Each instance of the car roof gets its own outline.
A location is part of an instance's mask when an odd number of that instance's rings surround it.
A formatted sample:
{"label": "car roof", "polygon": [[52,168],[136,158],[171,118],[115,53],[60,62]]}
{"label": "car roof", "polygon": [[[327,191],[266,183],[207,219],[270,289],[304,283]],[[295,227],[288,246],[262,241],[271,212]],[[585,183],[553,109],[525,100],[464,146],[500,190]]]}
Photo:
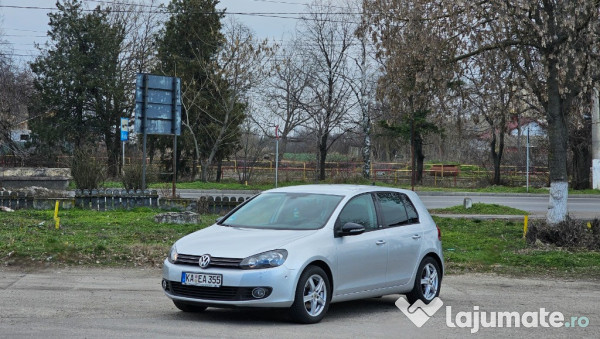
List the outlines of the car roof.
{"label": "car roof", "polygon": [[303,193],[329,194],[345,196],[353,196],[357,194],[376,191],[393,191],[407,193],[408,191],[401,189],[379,186],[358,185],[338,184],[310,184],[308,185],[288,186],[269,190],[264,192],[266,193],[270,192]]}

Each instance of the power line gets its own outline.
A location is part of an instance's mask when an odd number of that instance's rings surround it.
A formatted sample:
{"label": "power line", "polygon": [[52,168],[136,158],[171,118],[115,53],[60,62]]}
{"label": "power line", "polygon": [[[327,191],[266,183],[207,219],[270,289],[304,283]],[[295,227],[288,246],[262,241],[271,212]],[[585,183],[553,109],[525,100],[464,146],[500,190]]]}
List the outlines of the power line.
{"label": "power line", "polygon": [[12,28],[4,28],[7,30],[17,31],[22,32],[26,32],[41,33],[45,33],[45,31],[33,30],[22,29]]}
{"label": "power line", "polygon": [[5,35],[1,35],[1,37],[44,37],[42,38],[48,37],[45,35],[41,36],[37,35],[31,35],[13,34],[3,34]]}
{"label": "power line", "polygon": [[[324,12],[223,12],[223,14],[236,15],[265,16],[297,15],[321,15],[325,14],[330,15],[362,15],[362,12],[332,12],[328,13]],[[140,11],[124,9],[111,9],[112,12],[123,13],[136,13],[140,12],[144,13],[167,14],[177,14],[177,12],[171,12],[167,10],[147,11],[142,10]],[[0,8],[25,9],[29,9],[53,11],[57,11],[57,8],[40,7],[32,6],[1,5]],[[205,15],[221,14],[223,11],[198,11],[192,13],[199,14],[207,14]],[[81,10],[91,12],[96,11],[93,9],[83,9]],[[281,17],[284,18],[297,18],[295,17]]]}
{"label": "power line", "polygon": [[102,0],[83,0],[86,2],[92,2],[99,3],[116,5],[129,6],[141,7],[150,8],[157,8],[161,6],[162,6],[162,4],[152,5],[152,4],[132,3],[120,2],[116,1]]}
{"label": "power line", "polygon": [[305,5],[309,4],[307,3],[289,2],[285,1],[266,0],[251,0],[257,2],[275,3],[282,4],[299,5]]}

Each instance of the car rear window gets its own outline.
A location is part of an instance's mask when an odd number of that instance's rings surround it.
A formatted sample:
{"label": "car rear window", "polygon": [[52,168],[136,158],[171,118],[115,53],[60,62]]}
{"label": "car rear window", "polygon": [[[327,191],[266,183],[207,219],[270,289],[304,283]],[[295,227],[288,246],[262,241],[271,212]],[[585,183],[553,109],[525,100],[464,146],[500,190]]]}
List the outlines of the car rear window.
{"label": "car rear window", "polygon": [[388,227],[392,227],[415,223],[418,222],[418,215],[415,208],[406,195],[395,192],[378,192],[377,195],[379,202],[383,219],[384,226]]}

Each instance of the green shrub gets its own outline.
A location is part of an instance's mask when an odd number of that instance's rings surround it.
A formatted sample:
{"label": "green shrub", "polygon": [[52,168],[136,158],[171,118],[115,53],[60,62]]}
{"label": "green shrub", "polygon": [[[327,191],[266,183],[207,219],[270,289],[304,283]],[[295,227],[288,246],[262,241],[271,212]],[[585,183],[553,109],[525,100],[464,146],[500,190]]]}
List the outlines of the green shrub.
{"label": "green shrub", "polygon": [[[125,189],[130,190],[136,190],[142,188],[142,184],[143,166],[141,162],[137,162],[125,166],[123,169],[122,183]],[[147,166],[146,171],[146,186],[147,188],[149,183],[157,181],[157,170],[151,166]]]}
{"label": "green shrub", "polygon": [[100,160],[93,156],[97,153],[91,148],[84,147],[79,149],[74,152],[71,168],[71,174],[76,187],[79,189],[96,189],[100,188],[106,179],[107,171],[106,165]]}

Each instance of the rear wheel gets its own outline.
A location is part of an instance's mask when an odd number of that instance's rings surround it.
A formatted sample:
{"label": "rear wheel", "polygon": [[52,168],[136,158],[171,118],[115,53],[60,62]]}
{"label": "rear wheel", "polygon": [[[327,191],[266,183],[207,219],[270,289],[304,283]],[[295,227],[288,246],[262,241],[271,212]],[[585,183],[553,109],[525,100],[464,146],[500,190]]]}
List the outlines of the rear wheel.
{"label": "rear wheel", "polygon": [[203,312],[208,307],[201,305],[189,304],[180,302],[178,301],[173,301],[174,305],[180,310],[184,312],[188,312],[195,313]]}
{"label": "rear wheel", "polygon": [[290,309],[290,316],[294,321],[307,324],[320,322],[325,315],[328,309],[331,297],[330,284],[327,274],[320,267],[314,266],[309,266],[302,274],[297,285],[294,302]]}
{"label": "rear wheel", "polygon": [[422,300],[426,304],[428,304],[439,295],[441,284],[442,273],[436,260],[431,257],[425,257],[420,264],[416,274],[414,286],[412,291],[406,295],[408,301],[411,305],[418,300]]}

